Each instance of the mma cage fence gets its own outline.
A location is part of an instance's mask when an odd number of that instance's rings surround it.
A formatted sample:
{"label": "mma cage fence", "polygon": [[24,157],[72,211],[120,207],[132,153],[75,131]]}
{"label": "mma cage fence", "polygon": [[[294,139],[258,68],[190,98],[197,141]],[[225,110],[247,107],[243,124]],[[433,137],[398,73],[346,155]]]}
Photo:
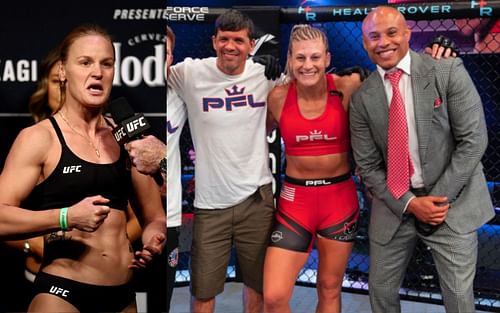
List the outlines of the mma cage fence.
{"label": "mma cage fence", "polygon": [[[394,4],[405,16],[412,30],[411,49],[421,52],[436,35],[444,35],[454,40],[461,51],[460,55],[480,94],[483,104],[488,128],[489,144],[483,159],[484,168],[492,200],[497,212],[497,216],[478,230],[479,250],[474,289],[477,309],[500,312],[500,208],[500,128],[500,89],[499,78],[500,50],[500,1],[458,1],[454,2],[437,2]],[[368,58],[362,46],[361,21],[373,6],[339,6],[325,7],[307,6],[307,1],[299,7],[233,7],[247,13],[256,23],[257,54],[272,54],[280,58],[281,68],[285,66],[289,34],[295,24],[308,23],[320,28],[327,34],[332,58],[331,71],[358,65],[374,71],[375,67]],[[177,39],[174,54],[174,63],[182,61],[185,57],[202,58],[215,55],[210,41],[214,31],[213,23],[218,15],[228,8],[190,7],[167,7],[167,23],[174,30]],[[400,293],[402,299],[442,304],[437,273],[431,255],[430,248],[419,242],[409,266]],[[189,281],[189,254],[195,182],[193,164],[189,156],[192,147],[189,125],[185,125],[181,139],[183,198],[183,224],[181,228],[179,264],[176,281],[176,285],[187,285]],[[368,293],[368,269],[369,259],[367,230],[370,211],[370,203],[363,186],[358,181],[358,194],[361,208],[360,229],[346,271],[343,284],[343,291],[364,294]],[[270,165],[275,179],[274,189],[278,198],[283,172],[283,158],[279,133],[275,132],[270,138]],[[314,248],[309,259],[297,278],[297,285],[315,287],[318,256]],[[233,254],[228,270],[227,281],[237,280],[237,261]]]}

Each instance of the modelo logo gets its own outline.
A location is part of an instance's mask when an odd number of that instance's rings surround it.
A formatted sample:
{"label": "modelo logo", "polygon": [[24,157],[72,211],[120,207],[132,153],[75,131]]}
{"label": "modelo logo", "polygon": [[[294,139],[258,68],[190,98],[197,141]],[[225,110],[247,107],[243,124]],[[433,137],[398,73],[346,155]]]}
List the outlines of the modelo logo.
{"label": "modelo logo", "polygon": [[159,44],[154,46],[154,55],[148,56],[142,61],[137,57],[131,55],[122,58],[121,51],[122,43],[115,42],[114,44],[116,56],[115,67],[115,74],[113,82],[113,86],[120,86],[124,85],[130,87],[138,87],[143,81],[147,86],[152,87],[165,86],[164,68],[165,66],[165,48],[164,44]]}
{"label": "modelo logo", "polygon": [[[165,46],[163,43],[155,45],[153,55],[147,56],[142,60],[135,56],[131,55],[123,57],[121,51],[122,43],[118,42],[114,42],[116,56],[115,65],[115,74],[113,82],[114,86],[138,87],[142,82],[150,87],[160,87],[165,86],[165,73],[164,69],[165,63]],[[6,59],[0,61],[0,81],[7,82],[36,82],[38,79],[37,60],[30,60],[24,59],[18,60]]]}

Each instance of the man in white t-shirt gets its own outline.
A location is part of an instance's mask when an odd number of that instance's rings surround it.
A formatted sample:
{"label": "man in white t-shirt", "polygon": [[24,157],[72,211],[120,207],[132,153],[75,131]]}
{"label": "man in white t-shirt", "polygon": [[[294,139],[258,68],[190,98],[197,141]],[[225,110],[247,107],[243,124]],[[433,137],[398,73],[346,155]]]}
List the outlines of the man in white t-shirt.
{"label": "man in white t-shirt", "polygon": [[215,296],[223,292],[227,268],[233,244],[235,248],[244,286],[244,312],[262,312],[262,281],[264,257],[273,220],[274,204],[271,185],[272,177],[269,167],[268,146],[266,138],[266,108],[267,94],[277,83],[264,77],[265,67],[247,58],[256,44],[252,36],[254,26],[250,18],[236,10],[228,10],[216,20],[215,34],[212,39],[217,56],[203,59],[187,59],[170,68],[169,83],[186,104],[190,128],[196,155],[195,173],[196,181],[194,205],[196,209],[193,227],[193,240],[191,252],[191,292],[193,297],[192,312],[214,312]]}

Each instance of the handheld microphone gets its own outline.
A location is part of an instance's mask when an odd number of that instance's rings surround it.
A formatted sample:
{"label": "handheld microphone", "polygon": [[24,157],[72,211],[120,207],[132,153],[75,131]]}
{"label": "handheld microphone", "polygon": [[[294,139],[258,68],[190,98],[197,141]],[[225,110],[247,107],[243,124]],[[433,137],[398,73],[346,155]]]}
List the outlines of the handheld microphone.
{"label": "handheld microphone", "polygon": [[[109,102],[108,107],[111,116],[117,126],[112,131],[114,137],[118,144],[122,146],[126,143],[134,140],[141,139],[146,130],[147,130],[151,127],[147,120],[142,113],[135,113],[132,108],[124,97],[120,97]],[[158,185],[162,186],[164,181],[160,172],[159,171],[152,175]]]}
{"label": "handheld microphone", "polygon": [[143,133],[150,128],[150,125],[142,113],[136,114],[128,102],[123,96],[110,102],[108,106],[109,110],[114,121],[117,125],[113,130],[113,134],[117,142],[121,145],[132,140],[140,139]]}

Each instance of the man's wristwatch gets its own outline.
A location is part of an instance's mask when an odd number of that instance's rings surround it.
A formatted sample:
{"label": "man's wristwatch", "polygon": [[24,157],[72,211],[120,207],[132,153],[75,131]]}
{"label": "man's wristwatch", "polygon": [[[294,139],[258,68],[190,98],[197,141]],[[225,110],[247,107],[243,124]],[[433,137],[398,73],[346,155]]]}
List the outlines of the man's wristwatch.
{"label": "man's wristwatch", "polygon": [[165,174],[167,174],[167,159],[166,157],[160,160],[160,171]]}

